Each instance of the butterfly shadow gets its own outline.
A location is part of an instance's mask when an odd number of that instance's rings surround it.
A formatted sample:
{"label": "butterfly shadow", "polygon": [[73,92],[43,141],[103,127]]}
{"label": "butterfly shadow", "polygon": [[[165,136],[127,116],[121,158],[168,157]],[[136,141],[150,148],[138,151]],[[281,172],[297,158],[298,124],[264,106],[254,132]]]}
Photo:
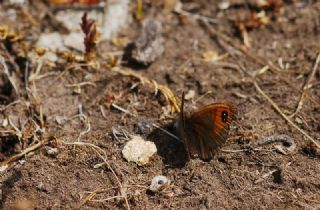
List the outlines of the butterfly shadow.
{"label": "butterfly shadow", "polygon": [[[148,135],[148,139],[152,139],[155,144],[156,144],[157,150],[158,155],[161,156],[165,165],[172,168],[180,168],[184,167],[188,160],[187,152],[186,151],[183,143],[180,141],[170,136],[160,129],[156,128]],[[161,127],[164,129],[176,135],[177,135],[174,126],[174,122],[169,124]]]}

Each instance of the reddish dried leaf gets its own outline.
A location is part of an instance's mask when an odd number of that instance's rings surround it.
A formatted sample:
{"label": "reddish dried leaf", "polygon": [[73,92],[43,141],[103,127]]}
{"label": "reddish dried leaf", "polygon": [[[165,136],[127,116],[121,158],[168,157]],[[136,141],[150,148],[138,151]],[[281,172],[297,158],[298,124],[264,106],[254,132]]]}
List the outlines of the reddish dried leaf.
{"label": "reddish dried leaf", "polygon": [[87,14],[85,12],[82,18],[81,28],[83,32],[85,35],[84,39],[85,51],[85,60],[88,61],[92,61],[96,56],[96,46],[98,42],[100,37],[100,33],[98,32],[97,27],[96,21],[92,19],[88,19]]}
{"label": "reddish dried leaf", "polygon": [[112,92],[109,92],[105,94],[104,99],[104,103],[105,107],[109,109],[111,106],[116,100],[118,98],[116,94]]}

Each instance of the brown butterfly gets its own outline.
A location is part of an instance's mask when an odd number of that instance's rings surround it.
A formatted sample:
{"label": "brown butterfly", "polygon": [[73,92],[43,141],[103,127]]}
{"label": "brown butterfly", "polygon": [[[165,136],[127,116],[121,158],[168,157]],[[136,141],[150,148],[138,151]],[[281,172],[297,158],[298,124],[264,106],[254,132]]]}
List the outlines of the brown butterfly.
{"label": "brown butterfly", "polygon": [[189,158],[192,157],[199,157],[204,160],[208,160],[212,159],[217,149],[226,141],[228,134],[230,124],[233,120],[236,109],[234,105],[227,103],[215,103],[205,106],[199,110],[190,114],[184,112],[184,93],[182,96],[181,109],[179,121],[179,131],[180,137],[183,141]]}

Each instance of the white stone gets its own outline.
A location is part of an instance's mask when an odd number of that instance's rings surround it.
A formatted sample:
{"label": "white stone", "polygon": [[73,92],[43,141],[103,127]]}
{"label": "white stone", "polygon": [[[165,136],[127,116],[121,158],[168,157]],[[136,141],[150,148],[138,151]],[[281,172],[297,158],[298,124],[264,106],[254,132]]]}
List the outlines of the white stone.
{"label": "white stone", "polygon": [[185,96],[185,100],[189,100],[194,98],[195,94],[195,91],[193,90],[189,90]]}
{"label": "white stone", "polygon": [[59,50],[66,50],[66,49],[63,43],[63,38],[60,33],[56,32],[52,32],[54,33],[45,33],[41,34],[38,41],[36,45],[38,47],[46,48],[46,49],[54,51]]}
{"label": "white stone", "polygon": [[101,31],[102,33],[102,39],[105,40],[109,40],[125,27],[127,25],[129,18],[129,0],[118,0],[116,1],[110,1],[108,2],[106,14],[104,18],[104,23]]}
{"label": "white stone", "polygon": [[70,48],[75,49],[78,51],[83,52],[85,51],[84,43],[84,34],[81,32],[71,32],[70,34],[66,35],[63,37],[64,45]]}
{"label": "white stone", "polygon": [[153,178],[149,187],[150,190],[154,192],[157,192],[162,190],[170,184],[170,182],[166,176],[158,175]]}
{"label": "white stone", "polygon": [[127,142],[122,151],[122,153],[125,159],[130,162],[134,162],[139,165],[143,165],[149,162],[150,157],[155,153],[157,152],[157,150],[156,146],[153,142],[149,141],[145,141],[142,137],[138,136],[133,136],[131,140]]}
{"label": "white stone", "polygon": [[228,1],[223,1],[218,4],[218,8],[221,10],[225,10],[229,8],[230,6],[230,2]]}
{"label": "white stone", "polygon": [[54,148],[47,146],[45,148],[48,155],[54,157],[56,157],[57,156],[59,152],[57,148]]}

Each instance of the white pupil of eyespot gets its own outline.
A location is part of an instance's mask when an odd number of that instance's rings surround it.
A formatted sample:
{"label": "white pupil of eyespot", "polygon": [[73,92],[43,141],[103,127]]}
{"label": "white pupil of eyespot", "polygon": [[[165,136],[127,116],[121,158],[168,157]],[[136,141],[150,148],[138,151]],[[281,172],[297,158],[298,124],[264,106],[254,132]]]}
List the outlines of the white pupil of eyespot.
{"label": "white pupil of eyespot", "polygon": [[222,112],[222,121],[226,122],[228,117],[228,116],[227,112],[223,111],[225,112]]}

